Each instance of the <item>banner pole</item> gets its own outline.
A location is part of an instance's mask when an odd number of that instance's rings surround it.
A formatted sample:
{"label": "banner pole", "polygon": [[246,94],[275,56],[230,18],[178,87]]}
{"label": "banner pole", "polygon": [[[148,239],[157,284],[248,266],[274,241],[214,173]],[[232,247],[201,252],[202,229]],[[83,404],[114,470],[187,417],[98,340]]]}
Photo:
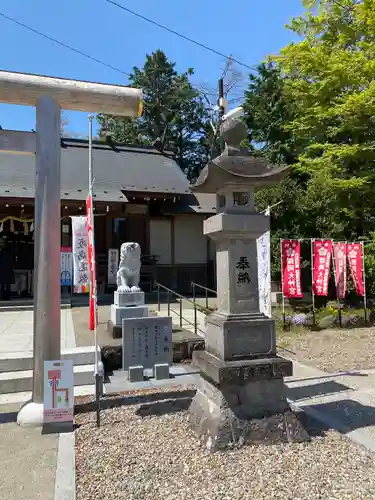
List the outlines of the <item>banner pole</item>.
{"label": "banner pole", "polygon": [[314,251],[314,243],[315,239],[310,239],[311,245],[311,269],[312,285],[311,289],[312,293],[312,303],[313,321],[313,325],[316,326],[315,307],[315,303],[314,284],[314,256],[315,258]]}
{"label": "banner pole", "polygon": [[97,330],[97,294],[96,271],[95,242],[94,220],[93,199],[93,179],[92,156],[92,127],[93,115],[88,115],[89,125],[89,190],[90,208],[92,223],[92,248],[91,257],[92,261],[91,265],[93,271],[90,275],[90,303],[93,299],[93,318],[94,334],[95,356],[95,385],[96,407],[96,419],[97,427],[100,427],[100,400],[102,389],[103,365],[101,361],[99,364],[98,353]]}
{"label": "banner pole", "polygon": [[364,301],[364,318],[366,324],[367,322],[367,297],[366,286],[365,267],[365,251],[364,244],[365,243],[361,242],[362,252],[362,271],[363,277],[364,295],[363,299]]}
{"label": "banner pole", "polygon": [[336,264],[335,251],[334,247],[335,243],[332,239],[332,261],[334,277],[335,284],[336,298],[337,305],[338,311],[339,327],[342,328],[342,323],[341,306],[338,289],[338,284],[336,270]]}
{"label": "banner pole", "polygon": [[284,289],[283,272],[283,257],[282,244],[283,240],[281,238],[280,240],[280,252],[281,272],[281,276],[282,296],[282,305],[283,325],[283,330],[286,330],[285,311],[285,301],[283,289]]}

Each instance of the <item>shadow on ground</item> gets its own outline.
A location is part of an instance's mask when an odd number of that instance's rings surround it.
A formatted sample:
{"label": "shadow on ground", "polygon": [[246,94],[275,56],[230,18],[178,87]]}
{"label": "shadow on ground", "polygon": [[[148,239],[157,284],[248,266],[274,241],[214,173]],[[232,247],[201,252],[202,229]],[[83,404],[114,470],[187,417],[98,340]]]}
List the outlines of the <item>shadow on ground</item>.
{"label": "shadow on ground", "polygon": [[375,407],[364,405],[356,401],[347,399],[331,402],[311,405],[308,407],[317,412],[336,424],[335,427],[339,432],[345,434],[358,429],[375,426]]}
{"label": "shadow on ground", "polygon": [[[155,390],[150,389],[150,392],[142,395],[120,395],[122,394],[112,395],[106,399],[105,395],[101,401],[101,409],[104,410],[117,407],[136,405],[140,404],[143,405],[170,400],[177,400],[190,398],[190,401],[194,396],[196,391],[194,390],[175,391],[163,392],[151,392]],[[91,402],[77,403],[75,406],[75,414],[89,413],[95,411],[96,407],[95,401],[89,401]]]}
{"label": "shadow on ground", "polygon": [[287,397],[293,401],[297,401],[305,399],[308,399],[319,396],[323,396],[337,393],[351,391],[352,389],[345,385],[330,380],[330,381],[321,382],[314,384],[305,385],[296,387],[287,387]]}
{"label": "shadow on ground", "polygon": [[0,425],[3,424],[13,423],[17,422],[17,418],[18,412],[9,412],[5,413],[0,413]]}

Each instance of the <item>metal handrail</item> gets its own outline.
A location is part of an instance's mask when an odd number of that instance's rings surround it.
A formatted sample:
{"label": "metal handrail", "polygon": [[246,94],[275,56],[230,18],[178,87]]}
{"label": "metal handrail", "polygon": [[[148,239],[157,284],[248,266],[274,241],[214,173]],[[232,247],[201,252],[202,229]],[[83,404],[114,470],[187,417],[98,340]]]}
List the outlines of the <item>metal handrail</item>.
{"label": "metal handrail", "polygon": [[196,288],[197,287],[202,289],[205,290],[205,295],[206,309],[208,312],[208,292],[214,293],[217,297],[217,292],[214,290],[199,284],[193,281],[191,283],[193,298],[194,305],[195,304],[196,296],[195,290]]}
{"label": "metal handrail", "polygon": [[197,283],[193,281],[192,283],[191,281],[191,285],[193,288],[196,287],[203,289],[206,291],[213,293],[217,295],[217,291],[214,290]]}
{"label": "metal handrail", "polygon": [[169,293],[189,302],[195,305],[193,301],[176,292],[161,284],[157,282],[156,281],[155,286],[159,288],[157,289],[161,288],[165,290]]}
{"label": "metal handrail", "polygon": [[205,332],[198,327],[196,308],[194,308],[194,323],[193,323],[188,320],[178,312],[170,308],[170,312],[175,313],[180,319],[180,328],[182,328],[182,320],[183,320],[188,324],[194,327],[194,331],[196,335],[198,330],[204,334]]}
{"label": "metal handrail", "polygon": [[[196,335],[198,330],[204,333],[198,328],[197,323],[197,305],[191,300],[161,284],[157,282],[154,284],[157,288],[158,312],[160,312],[160,289],[163,289],[167,291],[167,297],[168,299],[167,304],[167,308],[168,316],[170,316],[172,312],[178,315],[180,319],[180,326],[182,329],[182,321],[183,319],[189,324],[193,326]],[[194,323],[192,323],[182,316],[182,308],[183,300],[193,304],[194,314]],[[170,296],[172,295],[180,298],[179,307],[180,310],[179,313],[170,308]]]}

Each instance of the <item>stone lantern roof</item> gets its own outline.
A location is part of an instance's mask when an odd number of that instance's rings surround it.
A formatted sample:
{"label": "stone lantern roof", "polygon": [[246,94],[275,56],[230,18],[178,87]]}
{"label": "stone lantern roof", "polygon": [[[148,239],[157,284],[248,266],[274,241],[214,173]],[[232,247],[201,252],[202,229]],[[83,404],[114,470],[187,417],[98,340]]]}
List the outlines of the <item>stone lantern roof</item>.
{"label": "stone lantern roof", "polygon": [[278,183],[287,175],[289,166],[276,166],[269,163],[264,159],[251,156],[247,150],[240,147],[240,143],[247,136],[247,128],[243,120],[236,118],[229,118],[222,123],[220,133],[225,142],[225,148],[223,153],[209,162],[204,168],[200,174],[194,187],[195,192],[215,193],[225,185],[238,183],[250,185],[255,189],[263,188]]}

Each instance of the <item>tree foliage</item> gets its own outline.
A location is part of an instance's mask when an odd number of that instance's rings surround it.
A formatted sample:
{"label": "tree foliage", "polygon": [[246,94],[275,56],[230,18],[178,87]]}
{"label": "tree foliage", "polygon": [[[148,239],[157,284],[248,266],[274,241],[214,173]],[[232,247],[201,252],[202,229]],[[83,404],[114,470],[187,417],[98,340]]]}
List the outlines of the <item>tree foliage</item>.
{"label": "tree foliage", "polygon": [[259,66],[257,74],[251,75],[244,105],[251,138],[257,154],[264,155],[273,162],[282,162],[291,165],[291,177],[279,185],[256,194],[258,203],[261,208],[278,201],[284,202],[274,209],[272,220],[273,251],[277,251],[279,237],[329,237],[339,240],[357,240],[373,231],[375,204],[373,195],[375,166],[375,82],[374,78],[375,28],[375,0],[348,0],[328,1],[308,2],[306,13],[291,22],[290,27],[300,38],[300,42],[290,44],[268,62]]}
{"label": "tree foliage", "polygon": [[144,95],[144,111],[141,118],[123,118],[99,114],[98,119],[100,126],[100,136],[108,136],[114,141],[119,143],[139,145],[150,145],[155,144],[159,150],[171,152],[182,169],[191,179],[195,178],[207,160],[210,151],[211,137],[212,133],[209,124],[209,114],[204,101],[197,90],[191,85],[190,78],[194,71],[190,67],[186,72],[178,73],[173,62],[169,61],[166,55],[160,49],[146,57],[143,68],[134,67],[129,79],[132,87],[142,88]]}
{"label": "tree foliage", "polygon": [[[301,42],[288,45],[276,59],[277,63],[284,78],[286,94],[296,112],[292,120],[284,125],[284,129],[292,134],[294,140],[305,148],[299,156],[296,167],[309,177],[307,195],[311,202],[311,208],[318,211],[317,229],[322,233],[346,239],[356,238],[368,232],[372,228],[375,204],[373,199],[375,150],[374,133],[375,90],[374,73],[375,63],[373,55],[375,48],[375,1],[340,0],[340,2],[328,2],[329,8],[321,10],[316,14],[309,13],[294,20],[291,24],[291,29],[304,38]],[[322,196],[322,187],[327,198],[323,211],[319,209],[319,200]]]}

